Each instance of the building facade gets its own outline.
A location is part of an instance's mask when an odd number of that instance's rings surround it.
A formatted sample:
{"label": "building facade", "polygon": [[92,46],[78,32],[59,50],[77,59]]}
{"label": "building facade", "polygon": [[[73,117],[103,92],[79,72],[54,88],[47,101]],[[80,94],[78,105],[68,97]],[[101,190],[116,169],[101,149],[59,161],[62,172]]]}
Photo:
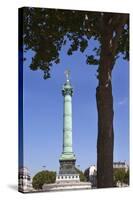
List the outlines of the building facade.
{"label": "building facade", "polygon": [[116,169],[124,169],[126,173],[128,171],[129,167],[124,160],[124,162],[118,161],[120,162],[114,162],[113,164],[113,168]]}
{"label": "building facade", "polygon": [[21,192],[27,192],[32,191],[32,181],[29,171],[26,167],[21,167],[20,169],[19,167],[18,178],[19,182],[18,183],[18,190]]}

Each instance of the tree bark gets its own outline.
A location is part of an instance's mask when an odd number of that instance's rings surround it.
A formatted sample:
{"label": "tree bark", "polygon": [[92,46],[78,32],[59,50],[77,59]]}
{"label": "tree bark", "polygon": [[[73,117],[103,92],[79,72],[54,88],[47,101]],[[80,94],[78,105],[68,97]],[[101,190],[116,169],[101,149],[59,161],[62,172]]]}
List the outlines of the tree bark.
{"label": "tree bark", "polygon": [[113,107],[113,101],[112,88],[111,77],[113,62],[114,59],[111,53],[110,42],[113,33],[109,29],[105,32],[104,33],[103,40],[101,48],[101,56],[100,63],[98,71],[99,72],[98,76],[99,84],[98,82],[98,87],[96,89],[96,96],[98,115],[98,130],[97,149],[97,187],[100,188],[113,187],[113,154],[114,140],[113,119],[114,114]]}
{"label": "tree bark", "polygon": [[112,89],[111,82],[110,85],[109,84],[108,88],[103,88],[100,86],[97,87],[96,92],[97,105],[98,113],[98,131],[97,150],[97,186],[98,188],[113,187],[113,152],[114,140],[113,121],[113,114],[114,116],[113,107],[113,102]]}

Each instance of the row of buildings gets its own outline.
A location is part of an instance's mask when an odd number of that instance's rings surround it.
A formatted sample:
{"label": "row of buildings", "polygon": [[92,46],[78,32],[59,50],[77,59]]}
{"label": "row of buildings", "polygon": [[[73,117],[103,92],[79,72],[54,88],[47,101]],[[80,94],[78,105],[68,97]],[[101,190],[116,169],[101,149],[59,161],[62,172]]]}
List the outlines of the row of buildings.
{"label": "row of buildings", "polygon": [[[87,180],[91,182],[92,183],[92,187],[96,187],[97,183],[97,170],[96,165],[91,165],[90,167],[86,169],[84,173],[87,178]],[[124,169],[125,172],[127,172],[129,168],[129,167],[124,160],[124,162],[120,162],[120,161],[118,162],[114,162],[113,165],[113,169]],[[116,186],[120,187],[122,186],[120,182],[118,182]]]}
{"label": "row of buildings", "polygon": [[[18,188],[19,186],[19,191],[24,192],[28,192],[33,191],[32,184],[32,179],[29,171],[28,168],[24,167],[23,167],[19,169],[19,173],[18,175],[19,181]],[[96,165],[92,165],[86,169],[85,172],[85,176],[87,177],[87,181],[90,181],[92,185],[93,188],[95,188],[97,183],[97,170]],[[129,167],[126,163],[127,162],[114,162],[113,164],[113,168],[116,169],[124,169],[126,173],[128,171]],[[121,186],[118,182],[118,187]]]}

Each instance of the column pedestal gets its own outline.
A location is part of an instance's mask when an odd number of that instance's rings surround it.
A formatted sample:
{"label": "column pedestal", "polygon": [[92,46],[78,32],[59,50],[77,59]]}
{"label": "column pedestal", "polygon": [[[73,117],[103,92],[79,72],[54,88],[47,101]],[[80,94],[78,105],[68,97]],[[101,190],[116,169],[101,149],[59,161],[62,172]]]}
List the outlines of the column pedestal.
{"label": "column pedestal", "polygon": [[60,163],[60,167],[59,174],[77,174],[77,169],[76,171],[75,164],[76,160],[61,160],[59,161]]}

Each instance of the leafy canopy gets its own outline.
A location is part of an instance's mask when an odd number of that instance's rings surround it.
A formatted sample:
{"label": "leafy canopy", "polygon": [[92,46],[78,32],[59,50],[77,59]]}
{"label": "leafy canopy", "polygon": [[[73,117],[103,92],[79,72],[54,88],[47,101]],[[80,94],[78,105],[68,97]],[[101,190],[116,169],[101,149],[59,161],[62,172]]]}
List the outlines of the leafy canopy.
{"label": "leafy canopy", "polygon": [[37,173],[33,178],[32,184],[34,189],[42,189],[43,184],[47,184],[54,183],[56,178],[56,172],[45,170],[47,171],[42,171]]}
{"label": "leafy canopy", "polygon": [[[50,69],[54,63],[60,63],[60,53],[62,45],[66,45],[67,41],[70,40],[70,47],[67,53],[68,55],[72,55],[73,52],[79,50],[83,53],[88,46],[89,41],[92,37],[100,43],[99,47],[95,47],[91,55],[86,55],[86,64],[98,65],[101,58],[101,49],[103,41],[103,38],[105,38],[105,34],[110,34],[110,42],[109,46],[111,54],[115,62],[116,58],[118,57],[119,53],[122,53],[124,59],[129,59],[129,36],[128,38],[129,31],[128,14],[97,12],[84,11],[72,10],[48,9],[42,8],[23,8],[23,18],[24,22],[23,27],[23,31],[24,51],[31,49],[35,52],[35,56],[32,58],[32,62],[30,66],[31,69],[34,70],[40,69],[44,71],[44,77],[45,79],[50,77]],[[119,31],[122,25],[122,32]],[[120,32],[120,38],[118,36]],[[112,50],[115,49],[115,51]]]}
{"label": "leafy canopy", "polygon": [[122,184],[123,183],[129,184],[129,169],[128,171],[124,171],[126,170],[122,168],[118,169],[114,169],[113,173],[114,175],[114,181],[115,185],[119,180]]}

